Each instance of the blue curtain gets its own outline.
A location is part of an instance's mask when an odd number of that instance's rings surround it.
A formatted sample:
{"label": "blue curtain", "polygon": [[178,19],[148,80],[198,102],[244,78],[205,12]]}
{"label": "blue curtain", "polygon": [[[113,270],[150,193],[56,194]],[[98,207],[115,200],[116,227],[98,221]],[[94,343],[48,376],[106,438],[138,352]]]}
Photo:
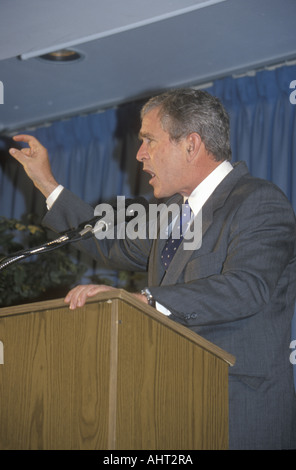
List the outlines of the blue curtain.
{"label": "blue curtain", "polygon": [[[32,131],[23,131],[36,136],[49,151],[52,167],[58,181],[87,201],[94,205],[102,201],[111,201],[118,193],[127,197],[139,195],[151,195],[150,189],[135,159],[138,144],[137,137],[139,122],[138,116],[141,103],[132,103],[100,113],[57,122],[47,127],[41,127]],[[221,99],[230,115],[231,123],[231,138],[233,154],[233,161],[244,160],[252,174],[272,181],[283,190],[296,210],[296,120],[296,105],[290,102],[290,83],[296,79],[296,66],[285,66],[272,70],[265,70],[252,75],[236,78],[229,77],[215,81],[208,91]],[[44,199],[39,194],[25,175],[22,169],[6,152],[11,143],[9,139],[1,138],[0,143],[0,215],[18,218],[29,212],[42,216],[45,211]],[[296,318],[293,324],[293,338],[296,339]],[[90,269],[96,270],[92,264]]]}
{"label": "blue curtain", "polygon": [[253,175],[273,181],[284,191],[296,210],[296,187],[295,183],[296,177],[296,105],[291,104],[289,97],[292,90],[289,87],[290,83],[296,76],[296,66],[287,66],[270,71],[265,70],[253,76],[247,76],[235,79],[229,78],[217,81],[208,91],[220,98],[230,114],[232,132],[231,136],[234,161],[243,160],[247,163],[250,171]]}

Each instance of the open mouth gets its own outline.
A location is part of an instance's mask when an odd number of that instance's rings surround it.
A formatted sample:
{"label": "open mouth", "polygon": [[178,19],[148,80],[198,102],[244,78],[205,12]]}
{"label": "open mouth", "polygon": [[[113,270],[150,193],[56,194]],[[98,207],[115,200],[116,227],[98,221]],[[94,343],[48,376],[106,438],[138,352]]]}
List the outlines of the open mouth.
{"label": "open mouth", "polygon": [[145,169],[143,170],[151,176],[151,177],[149,181],[150,185],[151,183],[154,179],[156,175],[151,171],[147,169]]}

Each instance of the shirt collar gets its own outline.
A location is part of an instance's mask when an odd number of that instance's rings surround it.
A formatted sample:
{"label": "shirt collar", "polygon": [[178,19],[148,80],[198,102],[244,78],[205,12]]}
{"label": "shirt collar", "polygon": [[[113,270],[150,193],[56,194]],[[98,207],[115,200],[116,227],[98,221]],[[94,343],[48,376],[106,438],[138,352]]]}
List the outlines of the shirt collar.
{"label": "shirt collar", "polygon": [[211,195],[217,187],[233,168],[232,164],[228,161],[224,161],[219,165],[198,185],[193,191],[188,198],[187,198],[192,211],[195,217],[207,200]]}

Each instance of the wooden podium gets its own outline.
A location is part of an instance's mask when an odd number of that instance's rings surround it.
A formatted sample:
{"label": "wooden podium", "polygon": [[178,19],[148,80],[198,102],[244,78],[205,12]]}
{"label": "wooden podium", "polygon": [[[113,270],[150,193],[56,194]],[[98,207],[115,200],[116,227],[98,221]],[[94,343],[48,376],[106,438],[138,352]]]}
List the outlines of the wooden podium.
{"label": "wooden podium", "polygon": [[228,367],[234,364],[234,357],[143,303],[127,292],[120,290],[115,290],[92,298],[84,307],[71,311],[62,300],[56,300],[0,309],[0,449],[27,450],[109,450],[228,449]]}

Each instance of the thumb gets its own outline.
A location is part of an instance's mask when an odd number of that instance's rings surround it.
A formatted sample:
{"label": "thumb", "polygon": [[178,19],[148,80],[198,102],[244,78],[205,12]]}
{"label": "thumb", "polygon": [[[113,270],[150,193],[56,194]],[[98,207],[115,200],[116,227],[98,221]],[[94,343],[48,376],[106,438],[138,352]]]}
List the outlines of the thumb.
{"label": "thumb", "polygon": [[[26,156],[29,156],[30,154],[30,149],[24,149],[21,151],[17,149],[13,148],[10,148],[9,151],[10,155],[12,156],[21,163],[23,163],[25,160]],[[24,152],[24,150],[28,151],[29,152]]]}

